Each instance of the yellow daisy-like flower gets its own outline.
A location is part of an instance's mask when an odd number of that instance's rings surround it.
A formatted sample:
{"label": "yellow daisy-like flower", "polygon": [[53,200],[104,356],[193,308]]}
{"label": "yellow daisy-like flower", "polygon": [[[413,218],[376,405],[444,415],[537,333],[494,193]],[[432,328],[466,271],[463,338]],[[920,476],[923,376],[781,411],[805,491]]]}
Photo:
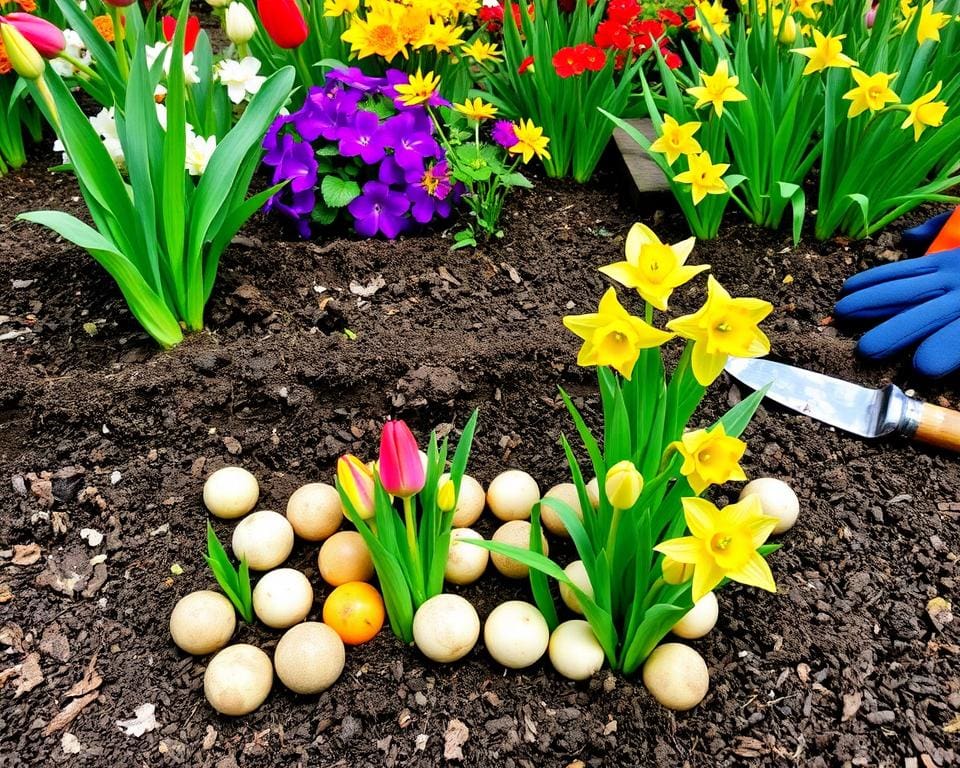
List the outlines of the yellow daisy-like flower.
{"label": "yellow daisy-like flower", "polygon": [[526,120],[521,119],[514,127],[517,143],[508,150],[511,154],[520,154],[524,163],[529,163],[534,156],[548,160],[552,157],[546,148],[550,139],[543,135],[543,128],[535,126],[531,119]]}
{"label": "yellow daisy-like flower", "polygon": [[609,288],[601,299],[597,313],[563,317],[564,326],[585,341],[579,352],[577,362],[580,366],[609,366],[615,369],[626,379],[630,379],[641,350],[660,346],[673,337],[673,334],[656,329],[641,319],[633,316],[619,303],[615,289]]}
{"label": "yellow daisy-like flower", "polygon": [[407,106],[414,106],[428,102],[436,92],[440,83],[440,78],[431,71],[424,75],[419,68],[417,73],[409,76],[408,84],[400,84],[395,87],[400,102]]}
{"label": "yellow daisy-like flower", "polygon": [[356,15],[352,16],[349,28],[341,35],[341,39],[351,44],[351,52],[361,58],[373,55],[379,56],[390,62],[398,53],[407,58],[408,54],[405,41],[398,30],[397,20],[391,6],[388,11],[381,12],[371,11],[365,20]]}
{"label": "yellow daisy-like flower", "polygon": [[461,26],[448,25],[443,23],[430,23],[423,36],[414,46],[418,48],[431,45],[437,53],[450,53],[454,47],[462,45],[465,28]]}
{"label": "yellow daisy-like flower", "polygon": [[676,175],[673,180],[678,183],[690,184],[693,201],[696,206],[709,194],[726,194],[729,190],[722,177],[729,167],[728,163],[713,163],[708,152],[704,152],[700,154],[687,156],[688,165],[689,169]]}
{"label": "yellow daisy-like flower", "polygon": [[680,125],[671,115],[664,115],[660,136],[651,144],[650,151],[666,154],[667,164],[671,165],[682,155],[696,154],[702,151],[700,144],[693,137],[699,130],[702,124],[698,122],[690,122]]}
{"label": "yellow daisy-like flower", "polygon": [[351,14],[355,12],[359,5],[359,0],[324,0],[324,17],[339,17],[346,14]]}
{"label": "yellow daisy-like flower", "polygon": [[729,66],[727,60],[722,60],[718,64],[713,75],[708,75],[701,70],[699,74],[701,85],[688,88],[687,92],[696,98],[695,108],[699,108],[711,102],[718,117],[723,115],[724,103],[745,101],[747,97],[735,87],[739,84],[739,77],[729,75]]}
{"label": "yellow daisy-like flower", "polygon": [[919,140],[924,130],[928,127],[939,127],[942,123],[949,106],[943,101],[933,101],[942,89],[942,80],[933,89],[920,97],[909,105],[908,109],[909,113],[901,126],[902,130],[913,126],[915,142]]}
{"label": "yellow daisy-like flower", "polygon": [[835,36],[825,35],[815,28],[813,32],[815,46],[793,49],[793,52],[807,57],[809,60],[803,72],[804,75],[815,73],[831,67],[848,68],[857,64],[854,60],[842,53],[842,41],[847,36],[843,35]]}
{"label": "yellow daisy-like flower", "polygon": [[852,118],[868,110],[875,112],[882,110],[888,104],[899,103],[899,96],[889,87],[891,82],[897,77],[898,73],[888,74],[880,72],[873,75],[868,75],[855,67],[851,73],[858,86],[843,95],[844,99],[851,101],[847,117]]}
{"label": "yellow daisy-like flower", "polygon": [[478,122],[493,118],[498,112],[497,108],[491,104],[483,102],[479,97],[472,100],[467,99],[461,104],[454,104],[454,109],[468,118]]}
{"label": "yellow daisy-like flower", "polygon": [[637,223],[630,229],[625,246],[625,260],[602,267],[598,270],[624,286],[635,289],[643,299],[662,311],[668,310],[668,299],[674,290],[705,270],[710,269],[708,265],[686,266],[685,262],[694,247],[696,239],[692,237],[674,245],[664,244],[647,225]]}
{"label": "yellow daisy-like flower", "polygon": [[462,46],[460,50],[462,54],[468,56],[478,63],[483,63],[486,61],[498,61],[502,60],[502,55],[497,45],[478,39],[472,43]]}
{"label": "yellow daisy-like flower", "polygon": [[680,440],[672,443],[667,447],[677,450],[684,460],[680,471],[687,479],[693,491],[699,495],[711,485],[721,485],[731,480],[742,481],[748,479],[739,463],[746,451],[746,443],[738,438],[727,436],[724,426],[720,424],[710,430],[701,429],[685,433]]}
{"label": "yellow daisy-like flower", "polygon": [[758,324],[772,312],[773,306],[769,302],[754,298],[732,298],[713,276],[709,276],[706,302],[696,313],[674,319],[667,324],[668,329],[682,337],[694,342],[691,357],[692,370],[697,381],[703,386],[708,386],[719,376],[729,356],[754,358],[769,354],[770,343],[765,334],[758,328]]}
{"label": "yellow daisy-like flower", "polygon": [[739,502],[719,509],[710,502],[699,498],[682,498],[682,504],[686,523],[691,535],[667,541],[653,548],[677,563],[692,564],[694,568],[691,598],[695,603],[712,590],[725,578],[776,593],[776,585],[768,564],[756,550],[769,538],[778,520],[763,514],[759,498],[752,494]]}

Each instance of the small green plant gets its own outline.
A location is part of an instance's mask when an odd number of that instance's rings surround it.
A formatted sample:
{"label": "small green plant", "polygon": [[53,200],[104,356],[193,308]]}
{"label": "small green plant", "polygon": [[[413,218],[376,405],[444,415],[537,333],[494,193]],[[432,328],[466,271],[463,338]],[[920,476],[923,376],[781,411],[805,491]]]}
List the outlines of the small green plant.
{"label": "small green plant", "polygon": [[239,569],[235,568],[208,520],[207,527],[207,553],[205,560],[221,588],[246,623],[252,623],[253,619],[252,594],[248,562],[245,557],[241,558]]}

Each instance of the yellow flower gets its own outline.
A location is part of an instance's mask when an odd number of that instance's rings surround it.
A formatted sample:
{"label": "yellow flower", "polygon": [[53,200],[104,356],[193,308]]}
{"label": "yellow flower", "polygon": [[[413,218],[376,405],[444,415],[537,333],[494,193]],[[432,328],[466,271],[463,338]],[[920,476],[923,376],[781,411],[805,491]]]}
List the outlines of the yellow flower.
{"label": "yellow flower", "polygon": [[615,509],[624,510],[631,509],[636,503],[639,498],[644,486],[644,479],[633,463],[627,459],[617,463],[607,471],[605,482],[605,494],[610,503]]}
{"label": "yellow flower", "polygon": [[691,596],[694,604],[712,590],[725,578],[776,593],[776,585],[768,564],[757,550],[768,538],[776,524],[776,518],[763,515],[759,497],[751,495],[739,502],[718,510],[711,502],[697,498],[682,498],[685,519],[691,535],[664,542],[653,548],[679,563],[693,564],[694,570]]}
{"label": "yellow flower", "polygon": [[816,20],[820,15],[814,7],[818,0],[790,0],[789,4],[791,13],[798,12],[805,17]]}
{"label": "yellow flower", "polygon": [[802,74],[807,75],[832,67],[848,68],[856,64],[854,60],[842,53],[842,41],[847,36],[841,35],[834,37],[830,35],[824,35],[818,30],[814,29],[813,34],[815,46],[793,49],[794,52],[807,57],[809,60]]}
{"label": "yellow flower", "polygon": [[934,0],[929,0],[920,8],[915,7],[907,0],[901,0],[901,9],[905,17],[904,21],[897,28],[904,29],[913,23],[914,16],[919,9],[920,18],[917,30],[917,40],[920,45],[929,40],[940,42],[940,30],[950,22],[951,18],[950,14],[934,11]]}
{"label": "yellow flower", "polygon": [[722,177],[729,167],[727,163],[713,164],[708,152],[704,152],[698,155],[688,155],[687,158],[689,170],[676,175],[673,180],[678,183],[684,183],[691,184],[693,201],[695,205],[699,204],[707,194],[726,194],[728,188]]}
{"label": "yellow flower", "polygon": [[631,229],[626,240],[625,251],[626,260],[601,267],[599,271],[626,287],[635,288],[642,298],[660,310],[667,310],[669,298],[674,289],[686,283],[697,274],[708,269],[709,265],[685,266],[685,262],[694,247],[696,239],[692,237],[674,245],[664,244],[650,228],[643,224],[637,223]]}
{"label": "yellow flower", "polygon": [[779,42],[787,46],[791,45],[796,41],[798,30],[798,24],[792,15],[786,14],[781,9],[774,9],[771,15],[772,30],[777,34]]}
{"label": "yellow flower", "polygon": [[454,46],[462,46],[465,27],[448,25],[441,23],[431,23],[427,27],[423,37],[415,43],[415,47],[432,46],[437,53],[451,52]]}
{"label": "yellow flower", "polygon": [[681,563],[669,557],[665,556],[661,564],[662,570],[662,578],[667,584],[676,585],[682,584],[691,579],[694,571],[694,566],[691,564]]}
{"label": "yellow flower", "polygon": [[454,510],[456,506],[456,489],[453,481],[449,479],[443,483],[438,492],[437,505],[441,512],[450,512]]}
{"label": "yellow flower", "polygon": [[719,376],[729,356],[756,358],[768,354],[771,345],[765,334],[756,326],[773,311],[773,306],[769,302],[754,298],[733,298],[713,277],[708,276],[707,302],[696,313],[674,319],[668,323],[668,329],[687,339],[694,341],[691,360],[694,377],[703,386],[708,386]]}
{"label": "yellow flower", "polygon": [[478,39],[472,43],[461,47],[461,53],[465,54],[478,63],[482,63],[489,60],[494,61],[499,61],[503,58],[497,45]]}
{"label": "yellow flower", "polygon": [[324,0],[324,16],[329,17],[338,17],[347,14],[351,14],[355,12],[359,4],[359,0]]}
{"label": "yellow flower", "polygon": [[739,463],[746,449],[746,443],[739,439],[727,435],[721,423],[709,431],[702,429],[685,433],[680,440],[670,444],[668,448],[675,448],[684,459],[680,474],[685,476],[694,492],[699,496],[709,485],[720,485],[732,480],[742,481],[747,479]]}
{"label": "yellow flower", "polygon": [[454,109],[458,112],[465,115],[468,119],[473,120],[478,122],[484,120],[493,118],[497,114],[498,110],[495,106],[484,102],[480,98],[476,98],[472,101],[466,98],[463,104],[454,104]]}
{"label": "yellow flower", "polygon": [[430,23],[430,14],[428,10],[416,7],[411,7],[404,10],[399,16],[397,22],[397,33],[405,43],[417,47],[421,45]]}
{"label": "yellow flower", "polygon": [[889,86],[899,73],[887,74],[880,72],[873,75],[868,75],[855,67],[851,73],[858,86],[844,94],[843,98],[852,101],[847,116],[852,118],[868,110],[875,112],[882,110],[887,103],[899,103],[899,97]]}
{"label": "yellow flower", "polygon": [[745,101],[747,97],[735,87],[739,84],[739,77],[729,75],[728,60],[722,60],[718,64],[713,76],[701,71],[699,76],[702,85],[689,88],[686,91],[697,99],[695,108],[699,108],[709,103],[713,104],[716,115],[722,116],[724,102],[734,102]]}
{"label": "yellow flower", "polygon": [[351,18],[350,26],[341,36],[342,40],[351,44],[351,52],[362,58],[373,55],[377,55],[390,62],[398,53],[407,58],[406,42],[399,32],[396,16],[392,6],[385,6],[383,11],[370,11],[365,20],[356,15]]}
{"label": "yellow flower", "polygon": [[670,333],[664,332],[629,314],[619,302],[615,290],[610,287],[600,301],[597,313],[564,317],[563,322],[565,327],[584,340],[578,356],[577,364],[583,366],[610,366],[626,378],[630,379],[641,349],[658,347],[674,336]]}
{"label": "yellow flower", "polygon": [[543,136],[543,129],[533,124],[532,120],[521,120],[513,126],[518,143],[508,149],[509,153],[521,155],[524,163],[529,163],[535,154],[538,158],[549,160],[551,156],[546,148],[550,138]]}
{"label": "yellow flower", "polygon": [[669,165],[673,164],[680,155],[700,153],[703,149],[693,136],[700,128],[702,124],[698,122],[690,122],[680,125],[671,115],[664,115],[663,123],[660,136],[651,144],[650,151],[661,153],[665,154]]}
{"label": "yellow flower", "polygon": [[926,127],[937,127],[941,125],[948,107],[945,101],[932,101],[940,92],[942,88],[942,80],[933,89],[920,97],[908,106],[909,114],[901,126],[903,130],[913,125],[915,141],[919,141],[921,135]]}
{"label": "yellow flower", "polygon": [[719,35],[724,35],[729,31],[730,25],[726,10],[723,5],[722,0],[713,0],[713,2],[708,2],[705,0],[700,0],[696,5],[698,13],[704,23],[701,26],[701,34],[704,39],[708,41],[711,39],[711,29]]}
{"label": "yellow flower", "polygon": [[432,72],[423,75],[419,67],[417,73],[409,76],[408,84],[400,84],[395,87],[400,102],[409,107],[426,103],[432,98],[440,84],[440,78]]}

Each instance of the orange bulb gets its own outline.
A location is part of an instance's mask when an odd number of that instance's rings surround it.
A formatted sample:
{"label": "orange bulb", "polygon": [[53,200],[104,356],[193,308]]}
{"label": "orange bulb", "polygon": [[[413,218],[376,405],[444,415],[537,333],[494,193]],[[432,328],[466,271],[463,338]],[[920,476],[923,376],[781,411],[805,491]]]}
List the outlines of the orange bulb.
{"label": "orange bulb", "polygon": [[382,628],[385,616],[383,599],[377,589],[365,582],[354,581],[338,586],[328,596],[323,607],[323,622],[336,631],[346,645],[359,645],[372,639]]}

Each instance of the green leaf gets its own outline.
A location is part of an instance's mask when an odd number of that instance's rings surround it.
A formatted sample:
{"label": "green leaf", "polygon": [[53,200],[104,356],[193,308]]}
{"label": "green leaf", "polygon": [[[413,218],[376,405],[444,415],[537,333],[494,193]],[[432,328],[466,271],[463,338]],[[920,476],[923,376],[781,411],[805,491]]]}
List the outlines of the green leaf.
{"label": "green leaf", "polygon": [[362,194],[358,182],[343,179],[336,175],[332,174],[324,177],[321,184],[321,190],[324,202],[332,208],[343,208]]}
{"label": "green leaf", "polygon": [[246,559],[242,559],[239,571],[235,570],[224,548],[220,542],[212,526],[208,520],[207,525],[207,554],[205,559],[218,583],[244,620],[248,623],[252,623],[253,619],[252,602],[252,594],[250,582],[249,569]]}

